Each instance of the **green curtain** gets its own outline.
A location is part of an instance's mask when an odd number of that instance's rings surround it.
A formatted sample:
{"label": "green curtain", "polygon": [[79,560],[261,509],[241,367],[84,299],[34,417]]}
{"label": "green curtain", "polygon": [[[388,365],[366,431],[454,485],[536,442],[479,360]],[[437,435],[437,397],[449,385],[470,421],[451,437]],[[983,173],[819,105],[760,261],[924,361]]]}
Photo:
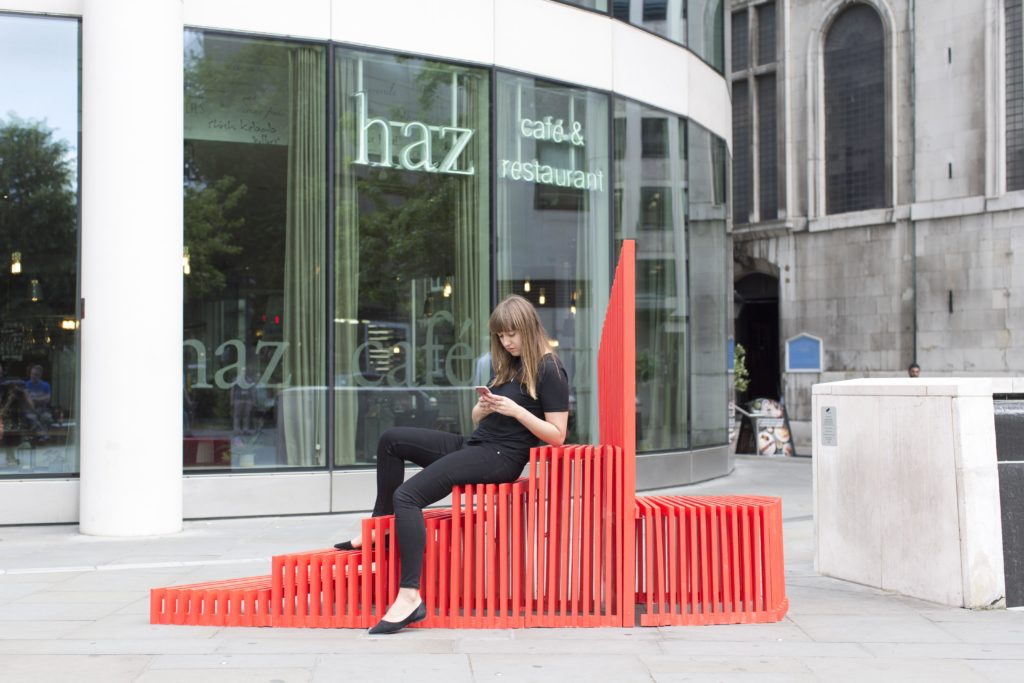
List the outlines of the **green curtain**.
{"label": "green curtain", "polygon": [[356,178],[351,164],[357,153],[356,124],[356,101],[352,94],[356,89],[360,60],[340,58],[335,64],[337,133],[338,147],[335,170],[336,193],[334,261],[336,272],[334,285],[335,365],[334,397],[335,439],[335,465],[350,465],[356,462],[355,440],[358,415],[358,396],[354,378],[360,372],[355,353],[358,344],[359,246],[359,211]]}
{"label": "green curtain", "polygon": [[[465,164],[472,164],[476,172],[473,176],[457,175],[453,181],[458,183],[457,200],[455,208],[455,265],[456,271],[453,286],[453,316],[457,329],[468,323],[472,357],[459,360],[454,369],[456,377],[473,378],[476,360],[489,350],[489,335],[486,327],[489,314],[489,263],[488,242],[484,237],[484,227],[489,224],[487,175],[490,167],[488,139],[488,109],[489,85],[485,77],[462,75],[461,82],[453,77],[453,88],[461,84],[465,103],[462,111],[458,113],[459,126],[476,131],[473,138],[474,143],[465,153]],[[459,394],[459,430],[467,436],[473,429],[471,413],[477,394],[468,390]]]}
{"label": "green curtain", "polygon": [[323,230],[326,222],[325,197],[326,132],[324,119],[325,85],[325,55],[323,49],[316,47],[296,47],[289,51],[290,120],[288,154],[283,327],[286,346],[285,367],[286,389],[281,392],[279,400],[279,427],[282,431],[287,464],[291,466],[324,466],[324,396],[325,362]]}

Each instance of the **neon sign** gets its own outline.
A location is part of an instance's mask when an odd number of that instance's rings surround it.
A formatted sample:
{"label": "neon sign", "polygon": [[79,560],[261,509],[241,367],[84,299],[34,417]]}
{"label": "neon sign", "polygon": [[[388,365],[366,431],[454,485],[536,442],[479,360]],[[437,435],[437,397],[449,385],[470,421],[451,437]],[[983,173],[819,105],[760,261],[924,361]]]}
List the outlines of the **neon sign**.
{"label": "neon sign", "polygon": [[[475,175],[475,169],[471,162],[461,168],[458,161],[476,132],[472,129],[454,126],[443,126],[431,125],[418,121],[402,122],[370,117],[368,112],[369,106],[366,93],[361,91],[353,94],[357,101],[357,119],[358,151],[353,163],[372,167],[399,168],[409,171],[463,175]],[[376,134],[371,142],[371,130]]]}

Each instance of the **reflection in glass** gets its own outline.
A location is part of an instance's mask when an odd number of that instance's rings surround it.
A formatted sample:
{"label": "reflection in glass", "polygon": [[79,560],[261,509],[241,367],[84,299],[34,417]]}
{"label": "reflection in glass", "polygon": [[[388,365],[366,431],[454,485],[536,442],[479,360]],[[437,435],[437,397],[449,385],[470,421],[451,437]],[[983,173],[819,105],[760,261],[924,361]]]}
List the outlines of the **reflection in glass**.
{"label": "reflection in glass", "polygon": [[639,452],[686,448],[688,442],[686,307],[687,303],[686,234],[684,221],[687,186],[685,160],[686,123],[678,117],[625,100],[615,102],[616,131],[622,131],[623,140],[616,140],[616,182],[621,198],[616,208],[616,240],[637,239],[636,335],[637,339],[637,443]]}
{"label": "reflection in glass", "polygon": [[608,8],[608,0],[556,0],[556,1],[581,7],[597,10],[602,12],[606,12]]}
{"label": "reflection in glass", "polygon": [[490,379],[487,323],[490,309],[489,196],[489,80],[488,71],[405,57],[338,50],[335,64],[337,124],[334,310],[334,369],[335,463],[343,465],[374,463],[379,435],[390,426],[416,426],[469,434],[472,429],[473,386]]}
{"label": "reflection in glass", "polygon": [[586,443],[597,437],[596,358],[599,334],[609,292],[609,163],[608,98],[602,94],[501,73],[497,78],[497,221],[496,266],[499,297],[516,292],[532,300],[568,369],[572,388],[568,442]]}
{"label": "reflection in glass", "polygon": [[692,447],[724,444],[727,440],[727,423],[729,392],[727,377],[727,317],[728,305],[727,258],[725,188],[727,152],[724,141],[690,121],[688,140],[689,198],[687,212],[689,238],[691,334],[692,386]]}
{"label": "reflection in glass", "polygon": [[234,37],[188,30],[185,35],[184,306],[184,461],[187,468],[315,467],[324,465],[325,308],[324,253],[326,217],[326,50],[321,46]]}
{"label": "reflection in glass", "polygon": [[78,265],[78,159],[79,21],[64,19],[0,15],[0,62],[4,67],[3,85],[0,89],[0,471],[0,475],[22,476],[37,473],[73,473],[78,471]]}
{"label": "reflection in glass", "polygon": [[673,41],[688,46],[690,50],[703,59],[721,73],[724,69],[724,0],[612,0],[611,13],[613,17],[625,21]]}
{"label": "reflection in glass", "polygon": [[694,53],[701,57],[719,72],[724,72],[724,53],[725,49],[724,30],[724,10],[725,0],[687,0],[688,4],[686,16],[687,32],[685,43]]}

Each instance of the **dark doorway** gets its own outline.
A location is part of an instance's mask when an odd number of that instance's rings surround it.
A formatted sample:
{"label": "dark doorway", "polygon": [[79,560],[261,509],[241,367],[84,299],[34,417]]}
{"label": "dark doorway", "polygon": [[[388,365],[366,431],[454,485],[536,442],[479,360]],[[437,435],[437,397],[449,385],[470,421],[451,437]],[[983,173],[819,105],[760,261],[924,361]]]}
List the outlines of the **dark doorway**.
{"label": "dark doorway", "polygon": [[739,396],[740,401],[762,398],[780,399],[780,373],[778,279],[764,273],[752,273],[742,277],[735,285],[735,341],[746,349],[746,364],[749,375],[748,390]]}

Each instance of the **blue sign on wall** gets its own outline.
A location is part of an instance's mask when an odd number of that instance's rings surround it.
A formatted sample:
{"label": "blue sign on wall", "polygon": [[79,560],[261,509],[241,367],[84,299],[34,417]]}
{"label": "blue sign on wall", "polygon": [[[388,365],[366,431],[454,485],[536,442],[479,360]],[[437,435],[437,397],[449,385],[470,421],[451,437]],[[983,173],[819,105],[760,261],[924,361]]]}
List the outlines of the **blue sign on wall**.
{"label": "blue sign on wall", "polygon": [[823,368],[823,344],[821,339],[809,334],[802,334],[786,340],[786,372],[821,372]]}
{"label": "blue sign on wall", "polygon": [[734,372],[735,354],[735,341],[733,337],[729,337],[727,341],[727,348],[728,366],[727,368],[729,372]]}

